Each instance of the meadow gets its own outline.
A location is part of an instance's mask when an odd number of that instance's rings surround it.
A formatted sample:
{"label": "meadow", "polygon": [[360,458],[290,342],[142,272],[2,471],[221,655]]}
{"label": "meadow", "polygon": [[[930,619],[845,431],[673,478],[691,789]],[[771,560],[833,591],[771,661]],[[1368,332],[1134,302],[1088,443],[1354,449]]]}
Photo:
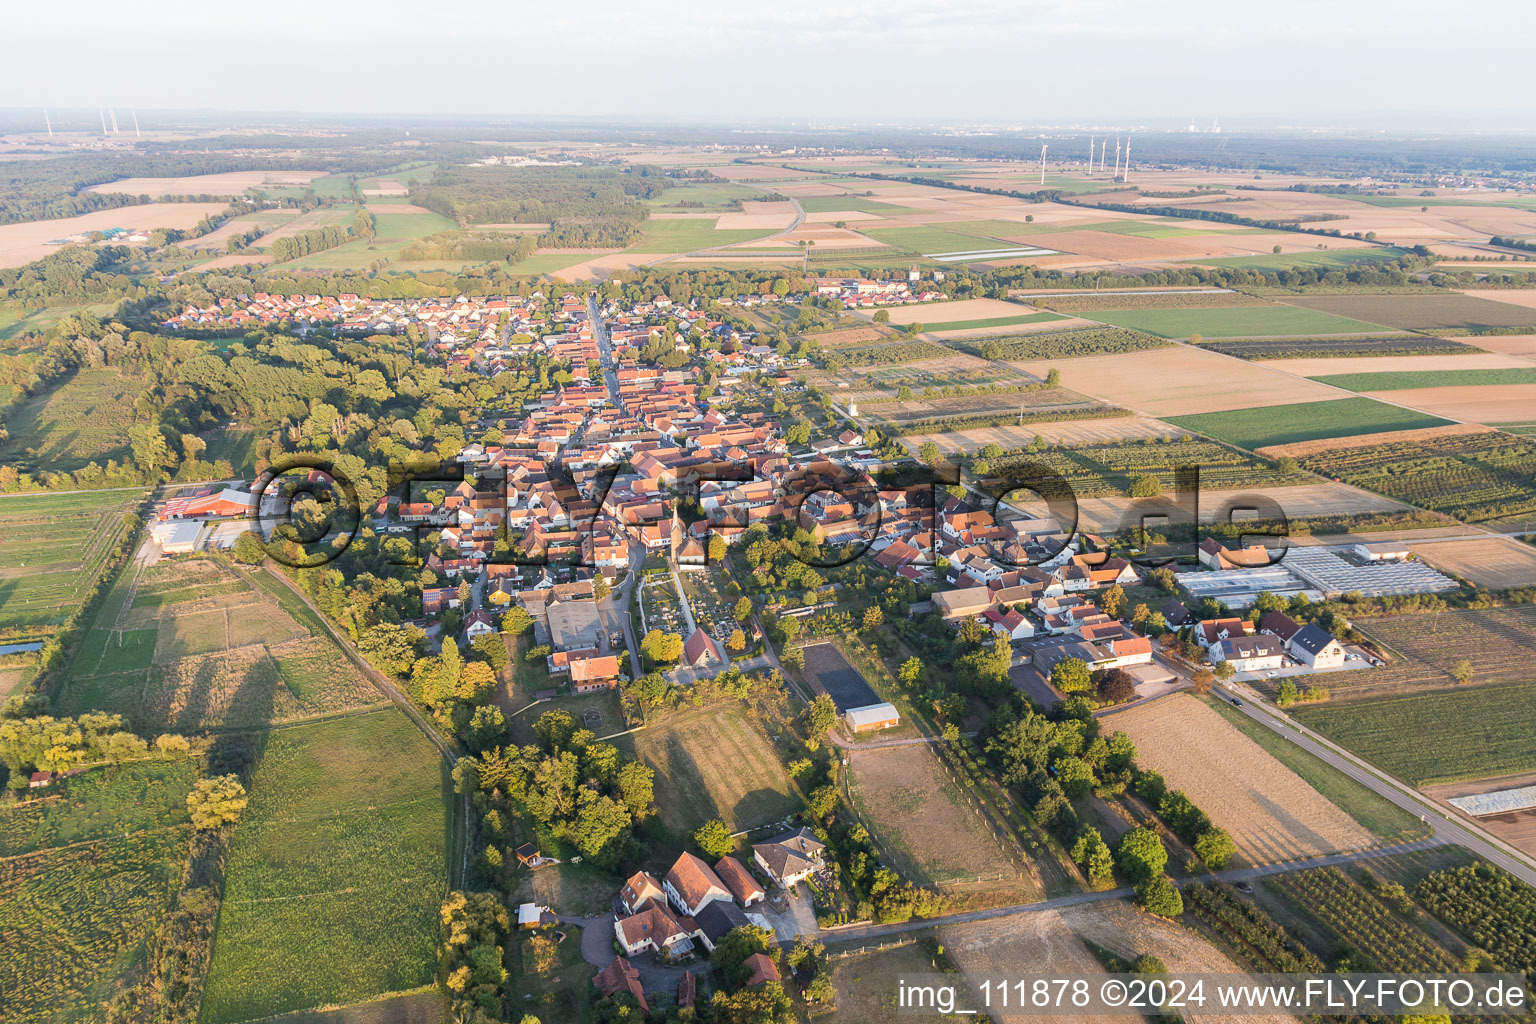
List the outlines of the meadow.
{"label": "meadow", "polygon": [[311,1007],[354,1002],[384,993],[412,989],[430,982],[434,973],[438,909],[447,885],[448,784],[438,752],[402,713],[390,710],[268,732],[250,787],[250,803],[233,836],[226,883],[202,1009],[206,1024],[225,1024]]}
{"label": "meadow", "polygon": [[16,496],[0,498],[0,630],[15,635],[46,634],[72,614],[103,570],[106,560],[125,530],[122,517],[143,497],[138,490],[124,491],[98,491],[67,495]]}
{"label": "meadow", "polygon": [[1007,249],[1015,247],[1013,243],[994,237],[964,233],[943,227],[924,226],[897,228],[873,228],[861,232],[887,245],[922,253],[939,253],[981,251],[992,249]]}
{"label": "meadow", "polygon": [[651,218],[641,223],[642,238],[624,251],[636,254],[675,254],[734,244],[761,238],[776,233],[772,230],[744,229],[716,229],[714,219],[661,219]]}
{"label": "meadow", "polygon": [[808,213],[857,212],[889,216],[901,215],[911,212],[907,208],[862,197],[851,196],[826,196],[804,197],[799,200],[803,209]]}
{"label": "meadow", "polygon": [[73,472],[89,462],[125,461],[129,458],[128,433],[136,421],[134,402],[144,388],[144,380],[113,367],[81,368],[58,387],[26,399],[7,416],[7,438],[0,442],[0,463],[16,466],[23,471]]}
{"label": "meadow", "polygon": [[1536,383],[1536,367],[1530,368],[1484,368],[1480,369],[1351,373],[1309,377],[1315,381],[1358,392],[1376,392],[1435,387],[1469,387],[1487,385],[1527,384]]}
{"label": "meadow", "polygon": [[1332,335],[1380,331],[1378,325],[1312,310],[1280,305],[1268,306],[1241,306],[1229,308],[1134,309],[1097,311],[1091,314],[1092,319],[1169,338],[1186,338],[1196,335],[1214,338],[1239,337],[1269,337],[1299,335]]}
{"label": "meadow", "polygon": [[655,797],[663,823],[674,833],[683,834],[714,817],[723,820],[735,830],[775,821],[799,808],[777,753],[760,726],[745,709],[731,705],[667,714],[647,724],[646,728],[619,738],[615,743],[626,757],[638,758],[655,770]]}
{"label": "meadow", "polygon": [[68,781],[68,795],[0,809],[0,918],[6,956],[0,958],[0,1016],[9,1024],[52,1024],[103,1020],[105,1004],[137,974],[145,944],[164,914],[181,880],[189,836],[185,800],[195,774],[192,761],[136,761],[119,767],[97,769]]}
{"label": "meadow", "polygon": [[925,330],[932,332],[957,332],[1063,320],[1068,318],[1052,312],[1034,312],[1005,317],[924,323]]}
{"label": "meadow", "polygon": [[1266,446],[1381,432],[1448,425],[1450,421],[1361,397],[1331,401],[1295,403],[1286,405],[1164,417],[1169,423],[1251,450]]}

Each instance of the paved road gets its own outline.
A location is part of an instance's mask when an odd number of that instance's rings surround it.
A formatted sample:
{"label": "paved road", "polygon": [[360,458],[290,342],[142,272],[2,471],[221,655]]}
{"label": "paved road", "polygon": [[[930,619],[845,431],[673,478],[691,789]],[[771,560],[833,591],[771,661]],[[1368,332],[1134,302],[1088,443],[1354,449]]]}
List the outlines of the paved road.
{"label": "paved road", "polygon": [[[824,943],[860,942],[945,925],[995,919],[1066,908],[1109,900],[1129,898],[1135,893],[1130,887],[1097,892],[1078,893],[1034,902],[941,916],[890,925],[874,925],[822,930],[817,937]],[[1445,844],[1441,838],[1434,837],[1420,841],[1296,861],[1228,871],[1193,879],[1177,880],[1173,883],[1181,888],[1194,881],[1243,882],[1277,874],[1313,868],[1335,866],[1433,848]]]}
{"label": "paved road", "polygon": [[612,355],[611,340],[598,308],[596,292],[590,292],[587,298],[589,318],[593,328],[594,337],[600,354],[600,359],[611,402],[615,408],[622,410],[622,405],[619,398],[619,388],[616,375],[616,364]]}
{"label": "paved road", "polygon": [[1229,683],[1215,688],[1217,695],[1230,702],[1237,695],[1243,702],[1239,710],[1355,780],[1385,799],[1425,820],[1440,841],[1461,845],[1480,858],[1503,868],[1531,885],[1536,886],[1536,860],[1470,822],[1454,817],[1407,785],[1379,771],[1357,756],[1264,703],[1247,687]]}

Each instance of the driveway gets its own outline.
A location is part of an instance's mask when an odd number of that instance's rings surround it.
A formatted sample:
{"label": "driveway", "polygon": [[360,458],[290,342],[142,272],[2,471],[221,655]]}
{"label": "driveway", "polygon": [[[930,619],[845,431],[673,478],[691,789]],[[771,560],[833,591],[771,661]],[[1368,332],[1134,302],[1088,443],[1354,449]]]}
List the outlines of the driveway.
{"label": "driveway", "polygon": [[810,896],[802,887],[801,896],[789,898],[787,909],[783,912],[774,911],[768,901],[750,907],[748,913],[760,913],[775,931],[774,940],[780,943],[788,944],[801,935],[815,936],[820,930]]}

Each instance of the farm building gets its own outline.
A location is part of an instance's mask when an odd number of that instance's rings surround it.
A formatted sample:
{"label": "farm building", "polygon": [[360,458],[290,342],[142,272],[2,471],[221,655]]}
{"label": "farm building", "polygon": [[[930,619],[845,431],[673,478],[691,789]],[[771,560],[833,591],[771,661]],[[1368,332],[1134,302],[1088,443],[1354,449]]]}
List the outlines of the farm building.
{"label": "farm building", "polygon": [[900,723],[899,713],[895,707],[887,702],[863,707],[849,709],[844,715],[845,722],[854,734],[897,727]]}
{"label": "farm building", "polygon": [[788,888],[809,877],[822,867],[824,846],[806,826],[797,831],[783,835],[768,843],[753,845],[754,861],[782,888]]}
{"label": "farm building", "polygon": [[616,919],[614,923],[615,936],[627,955],[632,956],[648,950],[664,950],[673,958],[689,954],[694,950],[689,934],[664,905],[652,904],[637,914]]}
{"label": "farm building", "polygon": [[640,871],[631,876],[620,890],[619,901],[627,913],[634,914],[653,902],[666,900],[666,895],[659,882],[648,872]]}
{"label": "farm building", "polygon": [[741,863],[733,857],[727,856],[721,858],[715,866],[716,873],[742,907],[747,907],[766,898],[766,893]]}
{"label": "farm building", "polygon": [[192,553],[196,550],[198,539],[202,529],[202,523],[190,521],[175,521],[155,524],[151,529],[151,536],[158,544],[162,552],[167,555]]}
{"label": "farm building", "polygon": [[611,688],[616,685],[620,669],[618,659],[613,655],[591,655],[572,659],[568,662],[573,688],[577,693],[586,693]]}
{"label": "farm building", "polygon": [[715,946],[731,931],[738,927],[745,927],[753,924],[753,920],[733,903],[718,901],[709,904],[693,919],[697,930],[692,934],[701,939],[706,948],[712,952]]}
{"label": "farm building", "polygon": [[603,632],[595,601],[565,600],[551,597],[546,606],[546,610],[550,644],[554,649],[567,651],[598,647]]}
{"label": "farm building", "polygon": [[1260,592],[1268,592],[1287,598],[1299,593],[1305,594],[1313,601],[1325,600],[1322,592],[1309,586],[1289,571],[1289,556],[1302,549],[1291,548],[1288,554],[1286,568],[1278,565],[1265,568],[1233,569],[1216,572],[1195,572],[1179,574],[1177,578],[1180,585],[1196,600],[1210,597],[1226,608],[1243,608],[1253,606]]}
{"label": "farm building", "polygon": [[1405,561],[1411,557],[1411,552],[1408,547],[1400,543],[1384,542],[1382,543],[1359,543],[1354,545],[1352,551],[1355,556],[1363,561],[1371,562],[1382,561]]}
{"label": "farm building", "polygon": [[705,861],[690,853],[684,852],[677,860],[663,881],[663,888],[676,906],[685,914],[691,916],[710,903],[719,900],[731,900],[733,895]]}

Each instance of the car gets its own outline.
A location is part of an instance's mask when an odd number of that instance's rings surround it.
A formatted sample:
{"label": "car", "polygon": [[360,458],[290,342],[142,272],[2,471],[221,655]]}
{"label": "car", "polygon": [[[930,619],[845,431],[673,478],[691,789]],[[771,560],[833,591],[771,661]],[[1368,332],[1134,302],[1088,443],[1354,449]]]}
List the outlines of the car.
{"label": "car", "polygon": [[1238,891],[1245,894],[1252,894],[1254,890],[1251,884],[1245,881],[1240,881],[1234,884],[1234,888]]}
{"label": "car", "polygon": [[1229,698],[1231,704],[1239,707],[1243,706],[1243,702],[1239,698],[1235,697]]}

